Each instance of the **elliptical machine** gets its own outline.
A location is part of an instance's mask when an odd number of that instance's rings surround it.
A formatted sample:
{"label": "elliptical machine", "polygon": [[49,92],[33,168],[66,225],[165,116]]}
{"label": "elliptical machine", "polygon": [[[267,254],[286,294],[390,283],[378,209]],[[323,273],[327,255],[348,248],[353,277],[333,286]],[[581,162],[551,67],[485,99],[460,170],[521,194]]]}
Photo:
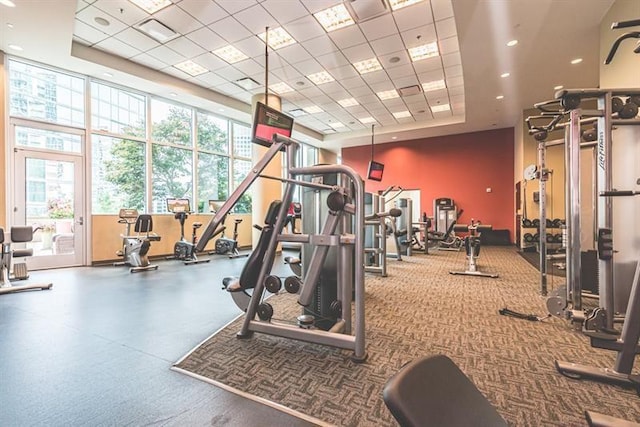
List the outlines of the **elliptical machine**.
{"label": "elliptical machine", "polygon": [[[129,265],[131,273],[150,270],[156,270],[158,265],[151,264],[148,258],[148,252],[152,241],[160,241],[161,237],[155,234],[151,234],[153,228],[153,224],[151,215],[145,214],[138,215],[137,209],[120,209],[118,223],[125,224],[125,234],[121,235],[122,241],[122,249],[116,252],[117,255],[123,257],[123,261],[114,263],[113,266]],[[134,225],[134,231],[137,235],[132,235],[131,230],[131,225]]]}
{"label": "elliptical machine", "polygon": [[195,221],[192,225],[192,241],[190,242],[185,239],[184,226],[186,220],[191,212],[189,199],[166,198],[167,206],[168,211],[174,214],[174,218],[180,222],[180,239],[174,245],[174,251],[173,256],[167,257],[167,259],[175,259],[183,261],[185,265],[211,262],[209,258],[202,259],[198,259],[196,252],[197,236],[197,231],[203,224]]}

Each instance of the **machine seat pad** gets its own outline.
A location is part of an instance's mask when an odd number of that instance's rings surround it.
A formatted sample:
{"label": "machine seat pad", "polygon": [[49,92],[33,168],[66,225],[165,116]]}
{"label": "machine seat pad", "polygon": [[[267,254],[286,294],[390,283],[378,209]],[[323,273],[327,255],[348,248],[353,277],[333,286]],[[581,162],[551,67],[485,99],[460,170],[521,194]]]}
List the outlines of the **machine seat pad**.
{"label": "machine seat pad", "polygon": [[452,360],[442,354],[419,359],[406,365],[386,382],[383,392],[384,402],[402,427],[454,426],[507,426],[506,422],[470,380],[455,364]]}
{"label": "machine seat pad", "polygon": [[11,252],[13,252],[13,256],[14,258],[23,257],[28,257],[33,256],[33,249],[29,248],[30,249],[15,249]]}

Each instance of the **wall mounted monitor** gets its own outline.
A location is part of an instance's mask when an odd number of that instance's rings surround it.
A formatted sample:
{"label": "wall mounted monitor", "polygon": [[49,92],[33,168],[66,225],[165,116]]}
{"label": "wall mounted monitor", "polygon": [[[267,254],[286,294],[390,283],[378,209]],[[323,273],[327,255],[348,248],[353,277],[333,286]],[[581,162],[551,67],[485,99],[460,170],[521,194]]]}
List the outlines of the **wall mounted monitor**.
{"label": "wall mounted monitor", "polygon": [[384,164],[371,160],[369,163],[367,177],[369,180],[380,181],[382,180],[384,169]]}
{"label": "wall mounted monitor", "polygon": [[291,137],[294,119],[262,103],[258,102],[256,105],[252,129],[252,142],[268,147],[271,146],[273,135],[278,134],[287,137]]}
{"label": "wall mounted monitor", "polygon": [[167,207],[167,211],[174,213],[183,212],[187,212],[187,213],[191,212],[190,204],[190,200],[185,198],[166,198]]}

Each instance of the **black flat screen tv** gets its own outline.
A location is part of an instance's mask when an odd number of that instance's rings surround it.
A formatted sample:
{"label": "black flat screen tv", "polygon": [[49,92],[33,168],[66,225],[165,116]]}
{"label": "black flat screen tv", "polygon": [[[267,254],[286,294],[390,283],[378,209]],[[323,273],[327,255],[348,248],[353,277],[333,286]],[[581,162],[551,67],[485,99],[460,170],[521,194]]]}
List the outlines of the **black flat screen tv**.
{"label": "black flat screen tv", "polygon": [[384,164],[371,160],[369,163],[367,177],[369,180],[380,181],[382,180],[384,169]]}
{"label": "black flat screen tv", "polygon": [[291,138],[294,119],[281,112],[274,109],[258,101],[256,105],[252,129],[252,142],[268,147],[272,145],[272,139],[274,134],[278,134]]}

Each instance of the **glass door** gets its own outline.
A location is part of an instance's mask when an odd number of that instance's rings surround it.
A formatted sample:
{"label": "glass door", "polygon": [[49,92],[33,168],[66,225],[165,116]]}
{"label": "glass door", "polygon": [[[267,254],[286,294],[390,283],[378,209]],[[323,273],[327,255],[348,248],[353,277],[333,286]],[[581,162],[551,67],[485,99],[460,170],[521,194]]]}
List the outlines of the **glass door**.
{"label": "glass door", "polygon": [[15,153],[15,188],[14,225],[30,225],[34,230],[33,240],[25,244],[27,248],[32,248],[34,253],[32,258],[28,261],[30,269],[52,268],[83,265],[84,247],[83,177],[82,156],[62,153],[16,148]]}

